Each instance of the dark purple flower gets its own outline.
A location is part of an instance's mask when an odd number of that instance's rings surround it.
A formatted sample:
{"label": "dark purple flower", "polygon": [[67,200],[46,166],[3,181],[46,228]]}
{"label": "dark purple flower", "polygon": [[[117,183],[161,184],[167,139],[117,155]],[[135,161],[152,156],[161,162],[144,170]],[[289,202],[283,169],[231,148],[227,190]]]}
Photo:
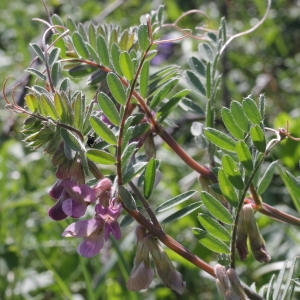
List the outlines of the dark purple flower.
{"label": "dark purple flower", "polygon": [[64,180],[58,180],[54,186],[49,193],[52,198],[58,200],[54,205],[49,211],[48,213],[51,218],[58,221],[64,219],[68,216],[76,218],[80,217],[84,215],[88,205],[96,201],[96,196],[94,190],[87,185],[83,184],[79,185],[68,179]]}

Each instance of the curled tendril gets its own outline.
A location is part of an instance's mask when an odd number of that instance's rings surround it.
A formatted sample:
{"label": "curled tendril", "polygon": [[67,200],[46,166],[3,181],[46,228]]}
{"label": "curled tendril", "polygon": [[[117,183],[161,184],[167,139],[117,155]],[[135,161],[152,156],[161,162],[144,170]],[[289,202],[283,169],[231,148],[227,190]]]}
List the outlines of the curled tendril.
{"label": "curled tendril", "polygon": [[177,24],[185,17],[190,14],[192,14],[196,13],[204,15],[208,20],[209,18],[204,12],[200,10],[194,9],[182,14],[180,17],[178,17],[174,23],[167,24],[163,24],[162,26],[157,28],[153,33],[154,34],[159,30],[162,28],[172,27],[181,32],[189,31],[189,33],[182,37],[174,39],[159,41],[153,42],[156,44],[167,42],[171,42],[184,39],[184,38],[189,37],[199,40],[203,40],[203,38],[192,34],[192,30],[190,29],[184,29],[180,28]]}

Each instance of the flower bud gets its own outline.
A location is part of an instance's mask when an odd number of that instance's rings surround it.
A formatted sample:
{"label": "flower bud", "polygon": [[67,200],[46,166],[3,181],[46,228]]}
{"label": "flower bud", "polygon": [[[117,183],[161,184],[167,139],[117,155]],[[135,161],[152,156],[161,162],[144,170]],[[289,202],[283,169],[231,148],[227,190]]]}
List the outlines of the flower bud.
{"label": "flower bud", "polygon": [[236,300],[237,299],[243,300],[244,299],[248,299],[243,288],[242,287],[239,279],[234,269],[232,268],[231,268],[227,270],[228,277],[230,281],[232,288],[232,294],[237,296]]}
{"label": "flower bud", "polygon": [[246,300],[248,299],[242,287],[238,277],[236,274],[235,270],[231,268],[230,269],[226,271],[225,267],[219,264],[217,264],[214,269],[216,277],[216,282],[217,288],[219,292],[224,298],[226,300]]}
{"label": "flower bud", "polygon": [[271,258],[266,249],[266,245],[264,240],[259,230],[254,214],[251,204],[246,204],[243,208],[245,223],[247,227],[247,231],[249,236],[250,247],[252,251],[253,255],[257,261],[262,262],[268,263],[269,262]]}
{"label": "flower bud", "polygon": [[241,210],[239,214],[239,217],[237,227],[237,234],[236,247],[238,255],[241,261],[244,261],[246,258],[248,254],[247,239],[248,236],[247,231],[247,227],[245,223],[243,210]]}
{"label": "flower bud", "polygon": [[157,273],[165,285],[170,288],[174,290],[178,293],[181,294],[184,292],[185,282],[182,281],[182,277],[180,273],[176,271],[175,267],[174,267],[169,258],[165,252],[159,244],[159,240],[152,235],[148,235],[144,240],[144,244],[150,253],[156,266]]}
{"label": "flower bud", "polygon": [[146,235],[146,229],[139,225],[136,229],[137,245],[137,249],[136,256],[134,262],[134,266],[131,273],[126,285],[129,290],[134,291],[139,291],[148,288],[152,281],[154,276],[154,272],[150,266],[150,260],[149,253],[148,249],[144,245],[143,240]]}
{"label": "flower bud", "polygon": [[99,180],[97,184],[93,187],[94,191],[95,191],[96,197],[97,198],[103,193],[106,191],[111,189],[112,185],[112,184],[111,180],[107,178],[102,178],[104,179]]}

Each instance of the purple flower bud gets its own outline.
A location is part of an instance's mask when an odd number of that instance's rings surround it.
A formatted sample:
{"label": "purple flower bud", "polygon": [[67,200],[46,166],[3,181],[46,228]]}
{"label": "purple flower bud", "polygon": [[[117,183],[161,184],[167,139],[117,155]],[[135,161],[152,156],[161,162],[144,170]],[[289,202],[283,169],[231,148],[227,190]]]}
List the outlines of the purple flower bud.
{"label": "purple flower bud", "polygon": [[134,291],[139,291],[148,288],[152,281],[154,276],[154,272],[150,266],[150,261],[149,252],[144,245],[143,240],[146,235],[146,229],[141,226],[137,226],[136,230],[137,244],[137,249],[136,256],[134,262],[134,266],[131,273],[126,286],[129,290]]}
{"label": "purple flower bud", "polygon": [[158,239],[152,235],[148,235],[148,236],[144,238],[144,245],[149,252],[150,252],[156,267],[157,273],[165,285],[170,288],[176,291],[177,293],[182,294],[184,291],[185,286],[185,282],[182,281],[182,277],[180,273],[176,271],[175,267],[174,267],[169,258],[160,245]]}
{"label": "purple flower bud", "polygon": [[106,178],[99,180],[97,184],[93,187],[93,189],[96,195],[96,198],[99,198],[100,195],[107,191],[111,191],[110,190],[112,186],[112,183],[110,179]]}
{"label": "purple flower bud", "polygon": [[257,261],[262,262],[268,263],[269,262],[271,258],[266,249],[266,245],[264,240],[259,230],[254,214],[253,209],[251,204],[248,204],[243,206],[244,217],[245,223],[247,227],[247,231],[249,236],[250,247],[252,251],[254,257]]}

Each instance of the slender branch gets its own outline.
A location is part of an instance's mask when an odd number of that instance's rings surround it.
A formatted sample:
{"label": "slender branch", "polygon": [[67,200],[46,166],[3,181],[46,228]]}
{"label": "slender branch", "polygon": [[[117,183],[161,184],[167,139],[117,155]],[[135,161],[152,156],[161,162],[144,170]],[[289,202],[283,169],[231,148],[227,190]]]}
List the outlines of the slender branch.
{"label": "slender branch", "polygon": [[161,229],[160,223],[158,221],[155,215],[150,207],[148,202],[145,200],[143,196],[139,190],[134,184],[132,181],[129,181],[129,184],[135,194],[139,199],[143,205],[147,212],[154,226],[155,226]]}
{"label": "slender branch", "polygon": [[117,169],[118,181],[118,185],[122,185],[121,155],[122,153],[122,142],[124,130],[124,127],[128,112],[130,108],[129,106],[130,100],[133,94],[136,83],[140,72],[146,58],[147,54],[152,46],[153,44],[150,22],[150,18],[147,19],[148,30],[150,34],[149,35],[151,38],[149,45],[145,51],[137,70],[131,85],[130,87],[130,91],[128,95],[126,103],[120,126],[120,130],[118,138],[117,149]]}

